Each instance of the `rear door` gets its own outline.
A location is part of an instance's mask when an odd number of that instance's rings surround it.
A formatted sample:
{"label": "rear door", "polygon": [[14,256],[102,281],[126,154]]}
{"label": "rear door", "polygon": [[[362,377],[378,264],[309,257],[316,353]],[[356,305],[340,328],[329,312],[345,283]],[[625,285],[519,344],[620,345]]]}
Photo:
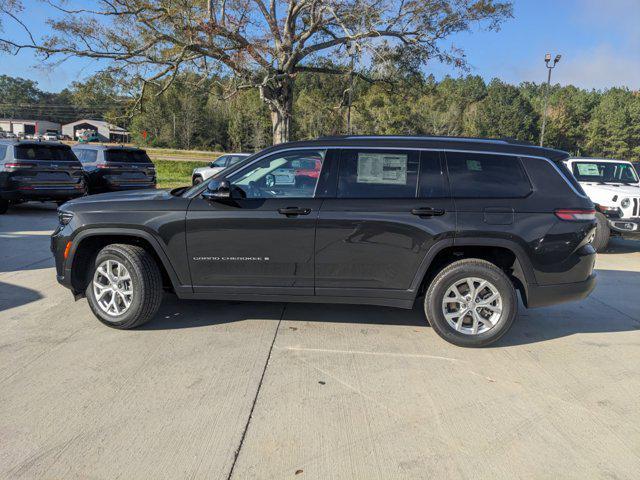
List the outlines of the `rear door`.
{"label": "rear door", "polygon": [[319,216],[316,237],[316,295],[410,298],[417,285],[420,267],[428,252],[436,242],[453,238],[456,225],[456,217],[449,194],[440,153],[436,151],[421,151],[417,150],[350,148],[341,151],[335,197],[324,201]]}

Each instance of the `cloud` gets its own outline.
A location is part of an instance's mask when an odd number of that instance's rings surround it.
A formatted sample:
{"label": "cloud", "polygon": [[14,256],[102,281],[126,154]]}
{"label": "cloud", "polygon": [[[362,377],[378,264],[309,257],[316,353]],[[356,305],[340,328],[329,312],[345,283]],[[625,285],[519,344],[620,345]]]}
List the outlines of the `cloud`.
{"label": "cloud", "polygon": [[640,55],[628,55],[620,53],[607,45],[603,45],[591,50],[582,52],[573,57],[565,57],[557,67],[554,73],[553,81],[563,84],[572,84],[584,88],[589,88],[603,89],[613,87],[625,86],[635,90],[640,90]]}

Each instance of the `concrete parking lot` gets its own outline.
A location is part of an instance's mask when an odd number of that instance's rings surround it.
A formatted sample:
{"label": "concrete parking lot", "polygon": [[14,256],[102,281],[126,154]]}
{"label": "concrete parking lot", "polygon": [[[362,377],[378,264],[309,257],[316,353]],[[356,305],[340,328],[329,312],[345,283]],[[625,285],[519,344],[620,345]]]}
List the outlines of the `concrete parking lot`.
{"label": "concrete parking lot", "polygon": [[354,479],[432,478],[437,479],[589,478],[636,479],[640,477],[640,242],[616,241],[598,259],[599,285],[591,297],[581,302],[521,312],[513,330],[497,345],[484,349],[462,349],[443,342],[424,322],[421,312],[378,307],[216,302],[179,302],[169,295],[155,320],[133,332],[106,328],[94,318],[84,300],[75,303],[67,290],[57,284],[47,242],[56,222],[54,206],[26,204],[0,217],[0,478],[188,479]]}

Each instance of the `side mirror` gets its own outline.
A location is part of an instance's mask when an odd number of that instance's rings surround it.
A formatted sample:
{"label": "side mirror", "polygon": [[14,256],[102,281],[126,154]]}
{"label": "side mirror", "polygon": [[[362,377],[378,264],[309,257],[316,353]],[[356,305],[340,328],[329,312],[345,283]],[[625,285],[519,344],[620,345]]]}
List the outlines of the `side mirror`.
{"label": "side mirror", "polygon": [[207,188],[203,191],[202,196],[205,199],[211,201],[221,199],[227,199],[231,197],[231,193],[230,182],[225,179],[213,179],[208,183]]}

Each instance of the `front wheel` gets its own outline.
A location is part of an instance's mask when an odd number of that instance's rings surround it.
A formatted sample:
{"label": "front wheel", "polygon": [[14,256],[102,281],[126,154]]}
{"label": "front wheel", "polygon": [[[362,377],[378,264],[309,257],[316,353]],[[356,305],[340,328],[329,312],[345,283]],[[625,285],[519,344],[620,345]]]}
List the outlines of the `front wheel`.
{"label": "front wheel", "polygon": [[0,214],[4,214],[7,212],[9,205],[9,204],[8,200],[2,199],[0,199]]}
{"label": "front wheel", "polygon": [[142,325],[151,319],[156,313],[162,300],[163,293],[161,272],[154,258],[147,251],[140,247],[126,244],[113,244],[105,247],[96,256],[89,283],[85,292],[90,307],[98,319],[103,323],[111,327],[121,329],[129,329]]}
{"label": "front wheel", "polygon": [[610,238],[611,233],[608,221],[606,217],[601,212],[596,212],[596,228],[594,236],[591,242],[592,245],[597,252],[602,252],[607,248]]}
{"label": "front wheel", "polygon": [[203,183],[203,178],[201,176],[197,176],[193,178],[192,183],[194,186]]}
{"label": "front wheel", "polygon": [[469,347],[480,347],[488,345],[500,339],[511,328],[517,313],[517,296],[513,284],[507,275],[495,265],[487,261],[479,259],[464,259],[452,263],[439,272],[430,285],[426,294],[424,307],[427,318],[435,332],[444,339],[458,346]]}

